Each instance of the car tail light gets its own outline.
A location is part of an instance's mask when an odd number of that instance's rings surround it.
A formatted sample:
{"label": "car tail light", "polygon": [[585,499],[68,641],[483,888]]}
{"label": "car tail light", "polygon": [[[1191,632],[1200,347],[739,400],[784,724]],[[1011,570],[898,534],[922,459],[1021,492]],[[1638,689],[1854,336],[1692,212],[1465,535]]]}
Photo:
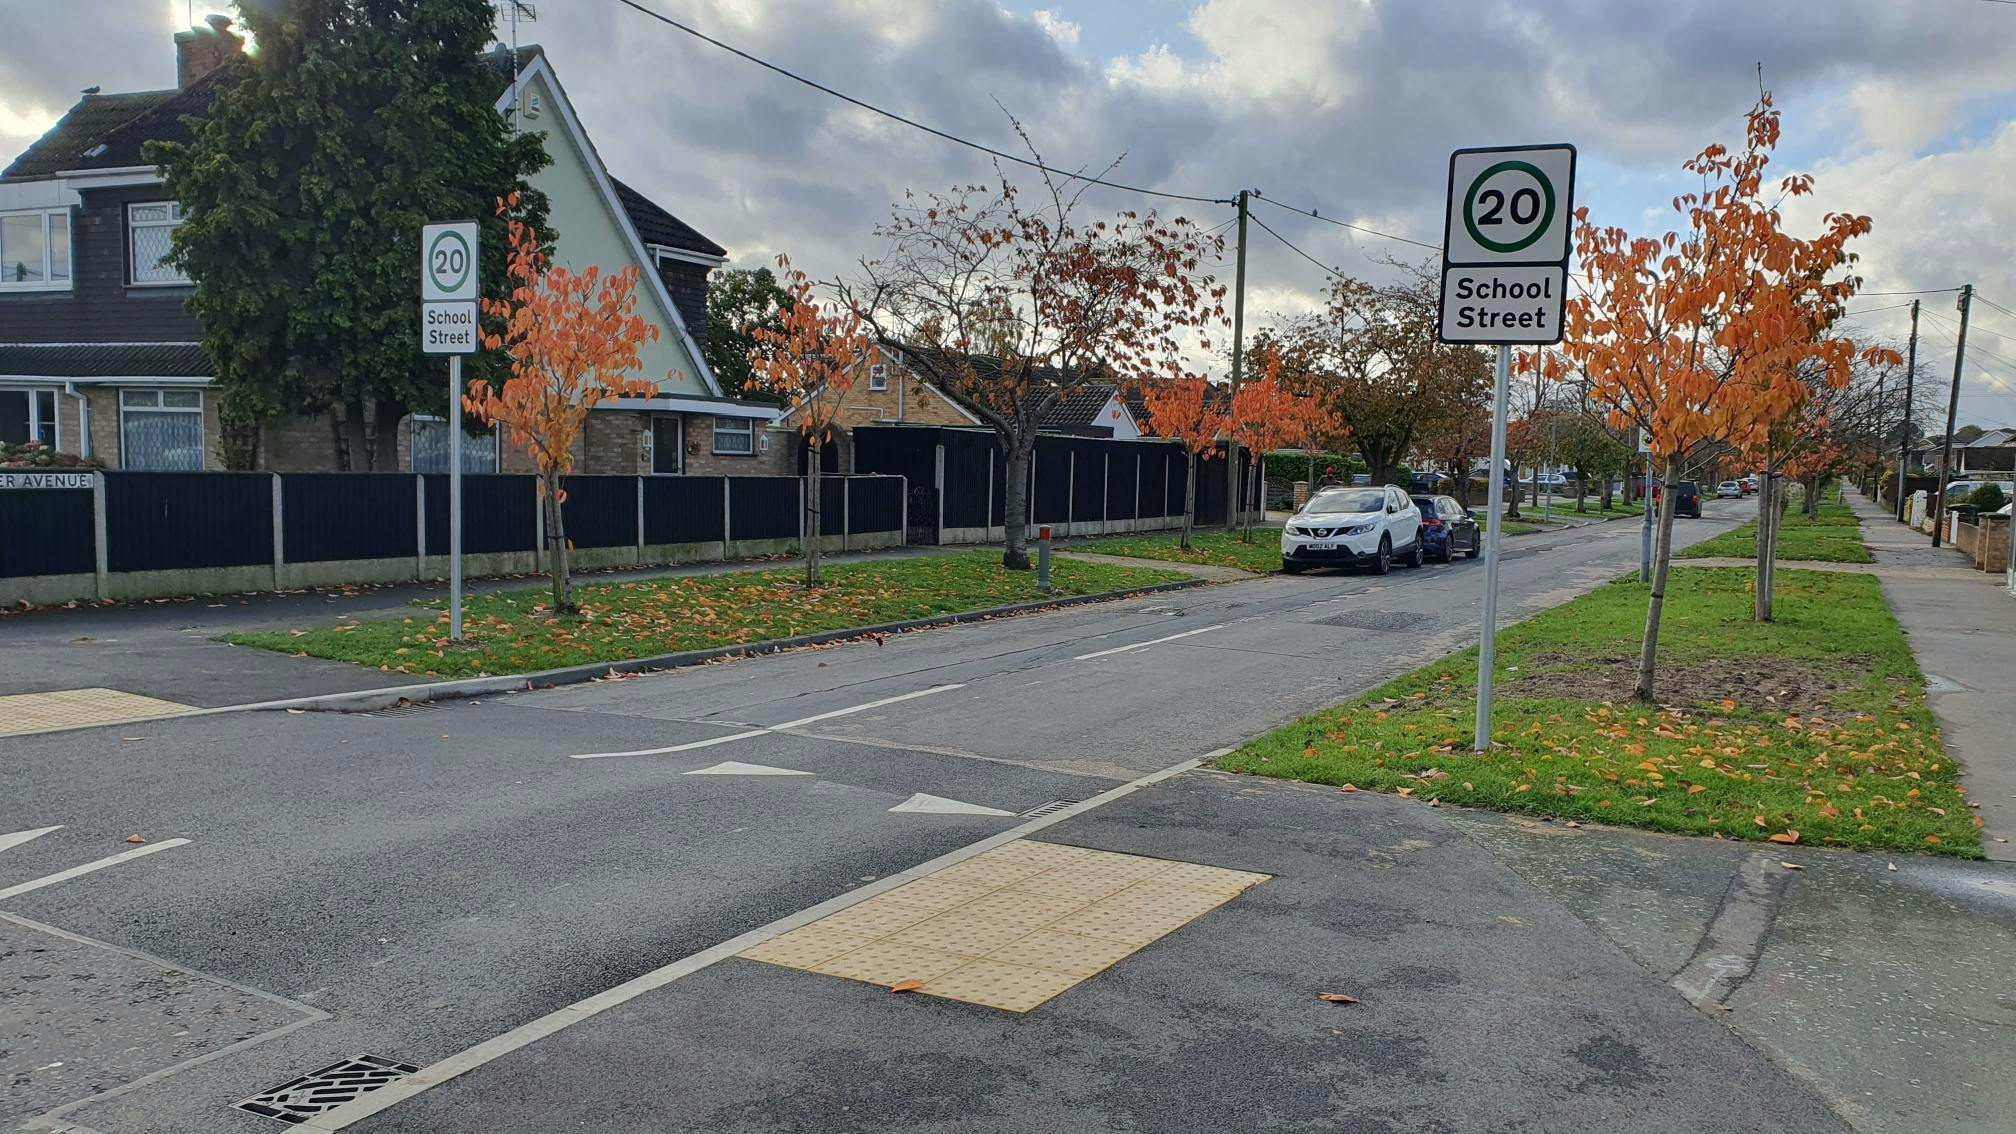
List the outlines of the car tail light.
{"label": "car tail light", "polygon": [[1442,525],[1442,521],[1438,518],[1425,518],[1423,521],[1423,527],[1427,529],[1439,529]]}

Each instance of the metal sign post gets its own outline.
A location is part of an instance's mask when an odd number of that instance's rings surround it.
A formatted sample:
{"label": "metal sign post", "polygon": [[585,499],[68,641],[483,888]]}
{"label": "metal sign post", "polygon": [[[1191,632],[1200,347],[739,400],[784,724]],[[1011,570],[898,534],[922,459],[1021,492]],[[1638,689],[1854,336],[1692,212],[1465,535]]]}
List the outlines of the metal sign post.
{"label": "metal sign post", "polygon": [[449,355],[448,422],[449,476],[450,639],[461,640],[463,627],[462,588],[462,356],[478,351],[478,224],[474,220],[425,225],[422,236],[422,352]]}
{"label": "metal sign post", "polygon": [[1546,345],[1560,341],[1566,289],[1576,150],[1570,145],[1465,149],[1452,153],[1445,216],[1438,339],[1445,343],[1496,345],[1492,433],[1474,749],[1481,752],[1489,747],[1511,359],[1512,345]]}

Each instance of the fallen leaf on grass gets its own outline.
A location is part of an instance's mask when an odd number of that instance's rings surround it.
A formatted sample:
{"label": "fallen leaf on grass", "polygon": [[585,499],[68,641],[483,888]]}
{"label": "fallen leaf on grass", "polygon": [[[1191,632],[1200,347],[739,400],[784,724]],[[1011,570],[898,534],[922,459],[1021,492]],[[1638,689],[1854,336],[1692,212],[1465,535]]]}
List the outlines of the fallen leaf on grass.
{"label": "fallen leaf on grass", "polygon": [[907,979],[891,985],[888,990],[893,993],[900,993],[916,991],[925,988],[925,981],[914,979]]}
{"label": "fallen leaf on grass", "polygon": [[1319,993],[1319,999],[1327,1002],[1345,1004],[1357,1004],[1361,1002],[1356,998],[1345,994],[1330,992]]}
{"label": "fallen leaf on grass", "polygon": [[1788,829],[1783,832],[1774,833],[1768,836],[1766,840],[1780,844],[1796,844],[1800,837],[1798,830]]}

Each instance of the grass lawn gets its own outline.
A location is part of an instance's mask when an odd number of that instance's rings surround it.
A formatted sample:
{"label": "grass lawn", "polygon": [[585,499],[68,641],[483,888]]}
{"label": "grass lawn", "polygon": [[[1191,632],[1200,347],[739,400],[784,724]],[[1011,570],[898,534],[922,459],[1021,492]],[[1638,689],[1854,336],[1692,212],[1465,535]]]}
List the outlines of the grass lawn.
{"label": "grass lawn", "polygon": [[1279,572],[1281,559],[1279,528],[1254,528],[1251,543],[1242,543],[1238,534],[1228,534],[1219,529],[1192,532],[1190,550],[1179,548],[1179,534],[1162,534],[1070,545],[1067,550],[1148,559],[1226,567],[1262,573]]}
{"label": "grass lawn", "polygon": [[[465,599],[465,646],[448,645],[445,601],[431,601],[410,617],[316,628],[227,635],[226,642],[366,665],[397,672],[445,677],[523,672],[751,642],[1037,600],[1035,573],[1003,571],[995,552],[974,552],[826,566],[827,585],[809,594],[801,586],[802,566],[576,587],[581,617],[560,619],[548,614],[551,591],[543,587]],[[1057,560],[1052,566],[1053,596],[1090,594],[1184,580],[1180,573]]]}
{"label": "grass lawn", "polygon": [[[1818,517],[1808,518],[1795,507],[1786,513],[1781,524],[1776,556],[1780,562],[1801,560],[1855,563],[1872,563],[1874,559],[1863,543],[1858,523],[1847,504],[1829,501],[1820,504]],[[1753,558],[1756,554],[1756,521],[1675,553],[1678,558],[1730,557]]]}
{"label": "grass lawn", "polygon": [[1776,623],[1751,623],[1751,572],[1734,568],[1690,568],[1674,571],[1660,644],[1660,707],[1630,699],[1648,591],[1633,580],[1617,581],[1500,633],[1492,750],[1471,753],[1477,654],[1472,650],[1417,670],[1351,703],[1319,713],[1251,742],[1218,763],[1227,770],[1375,790],[1500,810],[1728,838],[1891,849],[1979,857],[1975,820],[1925,706],[1921,675],[1874,577],[1782,569]]}

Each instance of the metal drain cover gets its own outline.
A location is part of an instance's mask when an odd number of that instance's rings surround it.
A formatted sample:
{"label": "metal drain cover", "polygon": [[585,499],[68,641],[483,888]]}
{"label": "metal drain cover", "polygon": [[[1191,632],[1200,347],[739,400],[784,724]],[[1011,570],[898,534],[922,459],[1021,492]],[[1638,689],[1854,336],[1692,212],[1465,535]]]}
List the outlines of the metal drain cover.
{"label": "metal drain cover", "polygon": [[235,1104],[234,1108],[293,1124],[303,1123],[320,1114],[416,1072],[418,1067],[384,1057],[361,1055],[341,1061]]}
{"label": "metal drain cover", "polygon": [[432,711],[438,707],[432,702],[423,701],[419,702],[403,702],[395,706],[374,710],[368,714],[372,716],[409,715]]}
{"label": "metal drain cover", "polygon": [[1019,814],[1018,818],[1031,819],[1049,816],[1081,802],[1077,800],[1061,799],[1047,802]]}
{"label": "metal drain cover", "polygon": [[1432,620],[1428,616],[1408,611],[1353,610],[1314,620],[1314,624],[1391,633],[1413,629]]}

